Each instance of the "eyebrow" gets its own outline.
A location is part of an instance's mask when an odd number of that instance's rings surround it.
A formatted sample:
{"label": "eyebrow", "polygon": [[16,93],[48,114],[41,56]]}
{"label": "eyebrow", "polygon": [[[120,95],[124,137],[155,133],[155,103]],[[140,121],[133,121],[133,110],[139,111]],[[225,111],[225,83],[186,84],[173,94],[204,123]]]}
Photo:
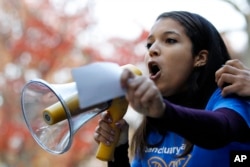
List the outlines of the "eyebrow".
{"label": "eyebrow", "polygon": [[[166,35],[173,34],[180,36],[180,34],[175,31],[171,31],[173,30],[170,31],[166,31],[162,33],[162,35]],[[153,35],[150,35],[150,37],[149,35],[147,39],[149,39],[153,38]]]}

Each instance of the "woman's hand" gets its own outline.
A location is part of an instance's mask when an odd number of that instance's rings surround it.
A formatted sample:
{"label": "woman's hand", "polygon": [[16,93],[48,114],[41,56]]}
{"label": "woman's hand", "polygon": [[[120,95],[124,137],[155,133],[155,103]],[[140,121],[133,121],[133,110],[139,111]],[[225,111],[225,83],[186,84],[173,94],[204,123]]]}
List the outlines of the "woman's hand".
{"label": "woman's hand", "polygon": [[131,72],[128,70],[124,70],[121,77],[121,82],[122,86],[126,89],[126,98],[134,110],[144,115],[155,118],[158,118],[162,116],[164,112],[165,108],[165,104],[164,104],[162,96],[159,90],[156,86],[152,80],[145,76],[136,76]]}
{"label": "woman's hand", "polygon": [[225,96],[234,93],[240,96],[250,96],[250,69],[245,66],[242,62],[236,59],[235,60],[231,60],[227,61],[225,65],[218,70],[215,75],[216,77],[216,81],[218,85],[222,90],[222,95]]}
{"label": "woman's hand", "polygon": [[[94,138],[97,143],[98,143],[102,142],[103,144],[110,145],[115,141],[115,134],[116,132],[114,128],[110,125],[112,122],[112,120],[110,116],[106,111],[105,113],[101,114],[101,118],[98,123],[98,125],[95,130],[94,134]],[[124,144],[128,142],[128,132],[129,126],[125,120],[123,119],[122,119],[115,123],[116,127],[118,127],[120,131],[120,134],[118,142],[116,146],[118,146]]]}

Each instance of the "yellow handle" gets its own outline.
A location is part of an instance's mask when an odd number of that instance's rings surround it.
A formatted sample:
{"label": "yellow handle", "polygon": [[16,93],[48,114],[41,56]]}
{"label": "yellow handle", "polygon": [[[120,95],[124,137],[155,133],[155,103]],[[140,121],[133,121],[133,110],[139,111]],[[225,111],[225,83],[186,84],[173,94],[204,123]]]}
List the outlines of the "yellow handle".
{"label": "yellow handle", "polygon": [[[114,151],[116,146],[119,139],[120,134],[120,130],[115,126],[115,123],[121,119],[122,119],[126,112],[128,107],[128,103],[124,96],[119,98],[115,99],[114,99],[111,104],[111,105],[107,110],[110,115],[112,119],[112,121],[111,125],[115,130],[116,133],[115,134],[114,142],[110,145],[108,146],[101,142],[97,150],[96,157],[97,158],[103,161],[111,161],[113,158]],[[142,75],[142,73],[138,68],[133,65],[129,64],[122,66],[123,69],[127,69],[131,70],[134,74],[138,75]]]}
{"label": "yellow handle", "polygon": [[111,104],[111,105],[108,110],[108,112],[110,115],[113,121],[112,121],[111,125],[115,130],[116,134],[115,132],[114,142],[110,145],[108,146],[102,143],[100,143],[96,154],[96,158],[97,158],[104,161],[110,161],[112,160],[114,151],[117,143],[119,139],[120,134],[120,130],[115,126],[115,122],[116,122],[122,118],[125,114],[127,110],[128,104],[127,100],[123,97],[119,97],[121,98],[114,99]]}

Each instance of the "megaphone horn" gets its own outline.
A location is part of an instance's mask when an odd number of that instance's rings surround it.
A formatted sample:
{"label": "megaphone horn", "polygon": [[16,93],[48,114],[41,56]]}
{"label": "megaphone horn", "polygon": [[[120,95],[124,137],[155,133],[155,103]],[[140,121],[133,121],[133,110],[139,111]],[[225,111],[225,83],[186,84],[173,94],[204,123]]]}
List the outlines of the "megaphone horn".
{"label": "megaphone horn", "polygon": [[[76,84],[75,82],[64,84],[50,84],[43,80],[39,79],[35,79],[27,83],[23,88],[21,96],[22,113],[30,132],[37,143],[45,150],[54,154],[61,154],[68,151],[72,143],[73,136],[79,128],[83,126],[88,121],[100,113],[106,110],[109,112],[114,122],[115,122],[123,117],[127,111],[128,103],[124,97],[115,98],[115,99],[83,109],[79,108],[78,94]],[[97,152],[96,157],[101,160],[107,161],[112,159],[116,143],[119,137],[119,129],[116,135],[114,144],[110,146],[100,143]],[[129,64],[120,67],[123,69],[128,69],[137,75],[142,75],[141,71],[133,65]],[[114,124],[111,125],[115,128]]]}

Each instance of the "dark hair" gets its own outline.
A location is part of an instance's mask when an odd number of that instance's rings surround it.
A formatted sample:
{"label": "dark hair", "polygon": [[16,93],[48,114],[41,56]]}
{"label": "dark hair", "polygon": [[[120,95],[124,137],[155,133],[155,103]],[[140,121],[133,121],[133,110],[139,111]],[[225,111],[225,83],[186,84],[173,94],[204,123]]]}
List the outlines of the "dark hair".
{"label": "dark hair", "polygon": [[[174,11],[170,12],[165,12],[158,16],[157,20],[169,18],[174,20],[180,23],[184,27],[186,34],[190,39],[192,43],[192,55],[195,57],[202,50],[208,50],[208,56],[206,65],[198,68],[195,68],[189,78],[188,84],[188,88],[186,92],[182,92],[181,95],[174,95],[170,97],[165,97],[170,101],[182,105],[193,108],[204,109],[211,95],[217,87],[215,80],[215,73],[230,57],[224,42],[216,28],[206,19],[198,14],[192,13],[185,11]],[[137,154],[137,152],[141,158],[143,156],[145,147],[147,146],[146,138],[152,127],[148,122],[146,117],[144,117],[142,122],[136,131],[132,139],[131,147],[133,151],[133,153]],[[187,153],[191,150],[193,144],[188,144],[186,148],[190,148],[184,152]]]}

